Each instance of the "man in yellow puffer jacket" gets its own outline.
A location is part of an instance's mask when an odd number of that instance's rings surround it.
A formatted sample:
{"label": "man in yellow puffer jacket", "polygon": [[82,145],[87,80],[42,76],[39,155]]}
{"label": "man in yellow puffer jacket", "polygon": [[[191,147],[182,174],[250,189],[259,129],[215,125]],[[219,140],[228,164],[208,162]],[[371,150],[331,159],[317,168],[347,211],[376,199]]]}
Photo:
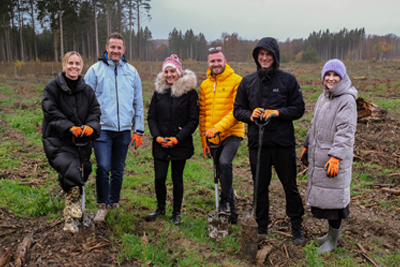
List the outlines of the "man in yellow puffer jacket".
{"label": "man in yellow puffer jacket", "polygon": [[237,223],[237,216],[234,191],[232,184],[233,179],[232,168],[232,162],[244,137],[244,124],[233,117],[233,105],[235,100],[237,89],[243,77],[236,74],[232,68],[228,65],[220,47],[209,49],[208,62],[207,79],[202,82],[200,92],[200,98],[199,102],[200,110],[200,118],[199,123],[200,135],[204,154],[207,158],[214,154],[207,145],[206,137],[210,138],[211,143],[218,144],[218,140],[214,137],[219,133],[221,137],[221,145],[216,151],[215,155],[217,164],[217,174],[220,180],[221,186],[221,199],[219,212],[230,214],[229,221],[234,224]]}

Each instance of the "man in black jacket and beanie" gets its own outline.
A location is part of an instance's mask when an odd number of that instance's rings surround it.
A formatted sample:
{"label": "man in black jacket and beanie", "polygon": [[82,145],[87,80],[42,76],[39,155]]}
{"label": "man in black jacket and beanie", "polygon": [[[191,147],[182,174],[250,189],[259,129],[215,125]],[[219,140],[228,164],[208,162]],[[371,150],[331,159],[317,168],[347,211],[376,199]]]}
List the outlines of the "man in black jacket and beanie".
{"label": "man in black jacket and beanie", "polygon": [[259,135],[259,129],[254,121],[258,119],[266,119],[272,115],[270,123],[263,133],[257,196],[256,220],[258,224],[258,234],[268,234],[269,212],[269,186],[271,179],[271,170],[273,166],[283,186],[286,196],[286,212],[291,221],[293,242],[300,245],[305,242],[302,224],[302,218],[304,211],[302,200],[298,191],[296,180],[296,161],[294,129],[292,121],[301,118],[304,113],[304,105],[301,89],[295,77],[291,74],[279,69],[280,56],[277,41],[273,38],[267,37],[260,40],[253,51],[253,57],[257,66],[257,71],[245,76],[238,88],[237,95],[235,100],[233,113],[235,118],[248,124],[248,142],[250,162],[253,180],[256,176],[257,154]]}

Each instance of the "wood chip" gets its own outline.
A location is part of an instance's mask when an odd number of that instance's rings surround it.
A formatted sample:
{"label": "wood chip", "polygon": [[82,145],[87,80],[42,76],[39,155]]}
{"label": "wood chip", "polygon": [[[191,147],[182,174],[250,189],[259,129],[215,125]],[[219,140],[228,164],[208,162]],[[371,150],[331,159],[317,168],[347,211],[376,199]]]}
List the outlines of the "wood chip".
{"label": "wood chip", "polygon": [[0,267],[1,267],[5,266],[8,262],[11,256],[11,249],[9,248],[7,252],[3,254],[1,258],[0,259]]}
{"label": "wood chip", "polygon": [[18,247],[14,256],[15,260],[14,263],[15,267],[20,267],[25,266],[26,261],[26,257],[28,253],[28,250],[33,242],[33,238],[30,236],[26,236],[23,240]]}
{"label": "wood chip", "polygon": [[262,249],[258,250],[256,257],[257,264],[260,266],[263,266],[263,263],[272,250],[272,246],[270,245],[266,245],[268,246],[264,246]]}

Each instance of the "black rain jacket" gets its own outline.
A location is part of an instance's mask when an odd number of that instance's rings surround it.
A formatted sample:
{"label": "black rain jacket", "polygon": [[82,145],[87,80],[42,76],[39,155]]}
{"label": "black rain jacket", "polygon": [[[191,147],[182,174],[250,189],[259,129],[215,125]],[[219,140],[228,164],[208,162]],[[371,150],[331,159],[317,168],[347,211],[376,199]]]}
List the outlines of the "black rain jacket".
{"label": "black rain jacket", "polygon": [[[277,41],[273,38],[267,37],[260,40],[253,51],[253,57],[257,66],[257,71],[245,76],[239,86],[235,100],[233,113],[235,118],[248,124],[248,144],[249,148],[258,148],[259,128],[250,118],[254,109],[259,108],[274,110],[278,110],[279,116],[272,119],[270,124],[265,128],[262,141],[262,146],[276,146],[287,147],[295,145],[294,129],[292,121],[300,118],[304,115],[305,106],[302,95],[301,89],[294,75],[279,69],[280,56]],[[274,57],[274,62],[272,68],[266,71],[263,71],[258,61],[258,52],[261,47],[273,53]]]}
{"label": "black rain jacket", "polygon": [[[44,116],[42,127],[42,140],[45,152],[50,164],[59,174],[59,180],[62,188],[66,193],[71,188],[75,186],[82,186],[87,179],[91,171],[90,157],[92,149],[91,141],[99,137],[100,133],[100,118],[101,112],[100,107],[93,90],[89,85],[85,84],[83,77],[79,76],[76,88],[73,92],[68,86],[61,71],[55,78],[47,84],[44,90],[42,102],[42,107]],[[74,143],[69,129],[74,126],[81,126],[83,125],[90,126],[94,130],[92,135],[88,137],[75,138]],[[83,180],[80,171],[81,159],[84,165],[85,174]],[[85,145],[80,147],[76,145]]]}

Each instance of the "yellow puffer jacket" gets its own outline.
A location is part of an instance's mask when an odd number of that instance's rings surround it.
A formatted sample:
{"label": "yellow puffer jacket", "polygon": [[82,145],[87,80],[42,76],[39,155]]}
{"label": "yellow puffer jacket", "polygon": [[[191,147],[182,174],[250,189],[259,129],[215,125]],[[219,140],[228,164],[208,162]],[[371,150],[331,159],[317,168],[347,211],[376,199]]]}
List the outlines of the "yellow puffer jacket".
{"label": "yellow puffer jacket", "polygon": [[[206,140],[204,134],[204,132],[214,127],[221,132],[221,141],[230,136],[244,137],[244,123],[235,119],[233,115],[233,107],[238,87],[242,79],[242,77],[236,74],[232,68],[227,63],[224,72],[215,78],[211,74],[211,70],[208,68],[207,75],[208,79],[203,81],[200,88],[200,98],[199,102],[200,110],[199,127],[202,146],[206,146]],[[211,143],[217,143],[217,140],[210,139]]]}

